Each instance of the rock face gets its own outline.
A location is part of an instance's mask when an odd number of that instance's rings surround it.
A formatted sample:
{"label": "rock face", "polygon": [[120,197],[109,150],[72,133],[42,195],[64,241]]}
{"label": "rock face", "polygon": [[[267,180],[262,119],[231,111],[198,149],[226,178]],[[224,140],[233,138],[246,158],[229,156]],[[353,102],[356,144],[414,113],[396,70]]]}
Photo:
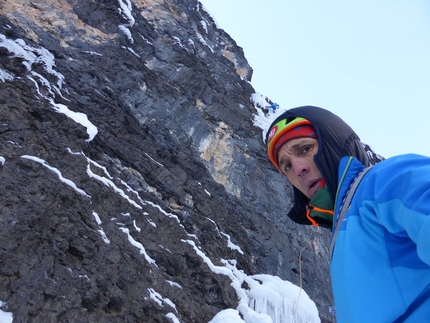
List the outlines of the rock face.
{"label": "rock face", "polygon": [[242,50],[228,34],[218,28],[198,1],[128,0],[3,0],[0,4],[0,296],[3,311],[11,312],[16,322],[208,322],[221,310],[238,307],[240,296],[232,284],[232,276],[222,270],[233,267],[246,275],[269,274],[301,286],[317,305],[322,322],[334,322],[328,309],[332,304],[328,266],[328,230],[297,226],[285,216],[291,205],[292,189],[267,160],[260,128],[252,122],[259,112],[249,98],[255,91],[250,83],[252,72]]}

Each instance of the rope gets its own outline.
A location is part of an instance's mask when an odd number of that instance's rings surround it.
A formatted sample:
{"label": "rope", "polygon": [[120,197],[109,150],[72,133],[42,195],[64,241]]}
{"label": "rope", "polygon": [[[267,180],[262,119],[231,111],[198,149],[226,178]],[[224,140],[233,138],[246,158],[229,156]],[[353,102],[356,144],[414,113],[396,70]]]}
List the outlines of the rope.
{"label": "rope", "polygon": [[309,240],[305,246],[300,250],[299,255],[299,259],[298,257],[299,263],[299,289],[300,287],[299,293],[297,299],[296,305],[294,311],[292,321],[291,323],[294,323],[295,320],[297,315],[298,306],[302,290],[302,252],[309,247],[314,239],[313,234],[314,233],[311,227],[311,231],[309,236]]}
{"label": "rope", "polygon": [[348,210],[351,203],[356,190],[358,187],[362,179],[373,166],[369,166],[361,171],[356,177],[350,185],[346,193],[339,210],[339,214],[336,221],[336,225],[334,230],[330,244],[330,260],[332,259],[336,240],[340,229],[344,220],[344,218]]}

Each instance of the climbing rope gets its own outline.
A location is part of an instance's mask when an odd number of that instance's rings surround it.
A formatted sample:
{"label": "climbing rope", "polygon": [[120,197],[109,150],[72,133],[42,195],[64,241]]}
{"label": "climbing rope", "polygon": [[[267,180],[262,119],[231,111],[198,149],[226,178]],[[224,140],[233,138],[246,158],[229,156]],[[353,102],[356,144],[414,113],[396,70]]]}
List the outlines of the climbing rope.
{"label": "climbing rope", "polygon": [[296,319],[297,312],[301,294],[302,290],[302,252],[310,246],[314,239],[314,228],[310,228],[311,231],[309,236],[309,240],[305,246],[300,250],[299,255],[299,259],[298,257],[299,263],[299,289],[300,287],[299,293],[293,315],[292,322],[290,323],[294,323],[294,322]]}

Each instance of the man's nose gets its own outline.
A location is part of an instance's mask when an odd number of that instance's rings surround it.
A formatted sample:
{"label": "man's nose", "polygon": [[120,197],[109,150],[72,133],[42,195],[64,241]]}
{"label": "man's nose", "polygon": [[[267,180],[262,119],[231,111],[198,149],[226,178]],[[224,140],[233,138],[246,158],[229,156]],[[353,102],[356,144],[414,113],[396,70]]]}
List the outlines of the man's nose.
{"label": "man's nose", "polygon": [[297,159],[297,160],[292,161],[292,169],[294,173],[296,176],[300,176],[308,172],[309,171],[309,167],[306,162],[305,162],[302,160]]}

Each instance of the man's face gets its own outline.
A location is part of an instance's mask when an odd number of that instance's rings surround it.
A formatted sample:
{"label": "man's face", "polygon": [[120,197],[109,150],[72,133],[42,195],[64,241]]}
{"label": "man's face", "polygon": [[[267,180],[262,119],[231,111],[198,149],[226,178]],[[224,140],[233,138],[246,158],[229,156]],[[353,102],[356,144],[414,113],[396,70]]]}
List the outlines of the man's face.
{"label": "man's face", "polygon": [[278,164],[280,169],[287,177],[293,186],[296,188],[309,198],[311,199],[315,194],[320,185],[323,178],[313,159],[318,150],[318,140],[314,138],[304,137],[289,140],[281,147],[278,153]]}

